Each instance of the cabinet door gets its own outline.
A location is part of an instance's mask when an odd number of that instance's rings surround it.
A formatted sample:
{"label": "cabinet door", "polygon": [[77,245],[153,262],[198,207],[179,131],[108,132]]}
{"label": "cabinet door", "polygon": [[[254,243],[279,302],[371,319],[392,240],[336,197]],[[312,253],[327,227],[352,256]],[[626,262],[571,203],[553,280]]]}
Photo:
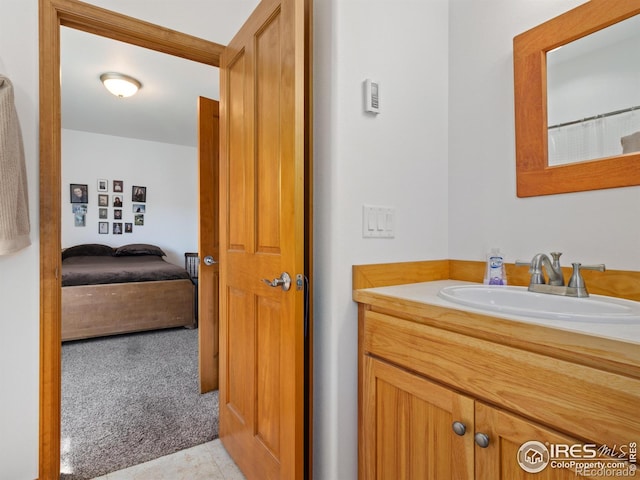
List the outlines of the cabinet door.
{"label": "cabinet door", "polygon": [[[553,467],[549,462],[540,473],[529,473],[522,468],[519,463],[519,451],[522,445],[535,440],[546,446],[550,444],[582,444],[580,441],[528,421],[522,418],[476,401],[476,433],[483,433],[489,436],[488,446],[484,448],[476,445],[475,455],[476,467],[476,479],[481,480],[574,480],[582,477],[577,475],[573,470]],[[539,453],[534,447],[531,451],[531,456]],[[526,455],[528,448],[524,448],[520,458]],[[606,478],[590,474],[589,478]],[[540,462],[538,468],[542,468],[545,462]],[[536,457],[532,457],[534,466]],[[532,468],[532,464],[528,464],[527,468]]]}
{"label": "cabinet door", "polygon": [[[364,355],[363,364],[363,377],[361,398],[359,478],[363,480],[414,479],[435,480],[451,479],[462,480],[473,479],[473,453],[474,403],[472,399],[394,366]],[[451,425],[457,421],[466,426],[466,433],[462,435],[455,434]]]}

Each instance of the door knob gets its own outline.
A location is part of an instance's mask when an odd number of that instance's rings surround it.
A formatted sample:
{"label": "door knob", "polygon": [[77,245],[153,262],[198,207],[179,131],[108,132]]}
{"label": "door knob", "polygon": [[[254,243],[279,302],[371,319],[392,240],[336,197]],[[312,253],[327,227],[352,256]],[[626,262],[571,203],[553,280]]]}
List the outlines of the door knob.
{"label": "door knob", "polygon": [[204,257],[204,264],[208,266],[210,266],[216,263],[216,262],[213,257],[209,255]]}
{"label": "door knob", "polygon": [[283,272],[280,277],[272,280],[264,279],[262,281],[271,287],[281,287],[283,291],[288,291],[291,286],[291,277],[287,272]]}

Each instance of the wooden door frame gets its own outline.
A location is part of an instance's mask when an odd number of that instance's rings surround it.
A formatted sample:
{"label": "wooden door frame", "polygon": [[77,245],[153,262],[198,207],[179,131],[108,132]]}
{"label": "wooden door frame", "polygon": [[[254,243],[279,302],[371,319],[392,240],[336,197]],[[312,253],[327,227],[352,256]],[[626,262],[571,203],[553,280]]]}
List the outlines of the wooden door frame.
{"label": "wooden door frame", "polygon": [[39,424],[39,480],[59,480],[60,468],[61,368],[61,116],[60,73],[60,27],[65,26],[212,66],[218,67],[224,46],[74,0],[39,0],[39,55],[40,175],[40,379]]}

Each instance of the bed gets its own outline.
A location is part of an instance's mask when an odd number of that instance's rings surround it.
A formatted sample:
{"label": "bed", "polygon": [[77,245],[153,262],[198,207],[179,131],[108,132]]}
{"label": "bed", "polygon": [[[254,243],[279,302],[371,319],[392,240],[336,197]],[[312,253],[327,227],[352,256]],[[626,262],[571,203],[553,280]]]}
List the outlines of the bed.
{"label": "bed", "polygon": [[62,253],[62,341],[182,326],[192,328],[196,327],[194,311],[194,284],[187,270],[164,260],[165,253],[157,246],[146,244],[130,244],[116,248],[99,244],[84,244],[65,249]]}

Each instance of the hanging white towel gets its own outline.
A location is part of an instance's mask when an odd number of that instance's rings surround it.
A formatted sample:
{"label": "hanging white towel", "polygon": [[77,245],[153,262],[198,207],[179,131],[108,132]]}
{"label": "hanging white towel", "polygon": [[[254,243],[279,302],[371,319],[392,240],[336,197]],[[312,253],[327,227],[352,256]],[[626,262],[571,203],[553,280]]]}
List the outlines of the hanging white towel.
{"label": "hanging white towel", "polygon": [[31,243],[26,168],[22,136],[14,100],[13,86],[9,79],[0,74],[0,255],[10,254],[29,246]]}

